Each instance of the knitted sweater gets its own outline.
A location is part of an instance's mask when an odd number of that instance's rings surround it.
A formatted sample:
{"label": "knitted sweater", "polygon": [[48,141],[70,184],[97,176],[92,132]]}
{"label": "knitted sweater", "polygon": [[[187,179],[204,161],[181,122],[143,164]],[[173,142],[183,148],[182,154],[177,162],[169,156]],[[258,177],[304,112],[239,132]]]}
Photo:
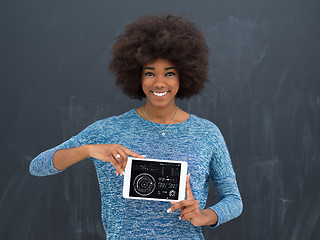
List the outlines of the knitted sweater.
{"label": "knitted sweater", "polygon": [[[139,116],[133,108],[124,114],[97,121],[75,136],[58,146],[41,153],[30,163],[30,174],[37,176],[43,176],[55,174],[60,172],[52,165],[52,157],[56,150],[81,146],[88,144],[108,144],[117,143],[137,153],[153,159],[179,160],[188,162],[188,173],[190,173],[190,183],[194,198],[198,200],[200,209],[204,208],[206,203],[210,176],[213,181],[221,201],[210,207],[218,216],[218,222],[215,227],[240,215],[242,208],[242,202],[229,154],[224,139],[216,125],[209,121],[192,115],[184,122],[170,125],[166,131],[166,135],[162,136],[161,131],[150,122]],[[203,239],[201,227],[195,227],[188,221],[179,220],[179,209],[168,214],[166,211],[172,203],[147,200],[138,200],[126,199],[122,197],[123,176],[116,176],[115,169],[110,163],[92,158],[97,174],[101,195],[101,211],[103,224],[108,239]],[[168,125],[156,124],[160,129],[165,129]]]}

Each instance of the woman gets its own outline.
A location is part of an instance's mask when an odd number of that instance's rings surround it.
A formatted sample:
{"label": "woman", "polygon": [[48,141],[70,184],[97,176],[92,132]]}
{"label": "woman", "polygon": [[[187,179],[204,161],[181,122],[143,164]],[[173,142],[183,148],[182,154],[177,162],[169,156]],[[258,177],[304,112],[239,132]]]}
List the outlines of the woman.
{"label": "woman", "polygon": [[[31,162],[30,169],[31,174],[41,176],[59,173],[75,163],[90,157],[95,165],[101,193],[102,220],[108,239],[204,239],[200,226],[207,225],[215,227],[240,215],[242,208],[242,202],[227,147],[218,128],[211,122],[188,113],[177,107],[175,98],[188,98],[200,92],[207,80],[208,68],[208,51],[203,35],[193,23],[181,17],[169,15],[160,17],[156,16],[143,16],[126,27],[124,33],[118,37],[112,49],[113,58],[109,66],[116,76],[116,82],[129,97],[137,99],[145,98],[145,104],[139,108],[131,110],[119,116],[115,116],[95,122],[77,135],[58,146],[42,153]],[[122,194],[123,176],[128,156],[187,161],[189,174],[187,178],[186,200],[176,203],[123,199]],[[204,209],[208,193],[208,185],[210,176],[214,182],[221,200],[210,208]]]}

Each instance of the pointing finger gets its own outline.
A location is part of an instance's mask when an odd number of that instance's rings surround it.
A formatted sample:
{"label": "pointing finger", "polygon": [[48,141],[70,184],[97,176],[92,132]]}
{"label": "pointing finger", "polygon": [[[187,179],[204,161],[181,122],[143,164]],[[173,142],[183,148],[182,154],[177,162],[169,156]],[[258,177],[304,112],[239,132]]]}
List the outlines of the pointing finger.
{"label": "pointing finger", "polygon": [[135,157],[138,158],[145,158],[145,156],[143,155],[138,154],[124,147],[122,149],[125,153],[126,154],[129,156]]}
{"label": "pointing finger", "polygon": [[190,183],[190,172],[187,176],[186,181],[186,192],[187,196],[186,199],[189,200],[190,200],[194,199],[191,188]]}
{"label": "pointing finger", "polygon": [[183,210],[182,209],[184,208],[192,205],[193,203],[193,201],[187,200],[182,200],[184,201],[176,202],[171,202],[173,205],[166,211],[169,213],[177,209]]}

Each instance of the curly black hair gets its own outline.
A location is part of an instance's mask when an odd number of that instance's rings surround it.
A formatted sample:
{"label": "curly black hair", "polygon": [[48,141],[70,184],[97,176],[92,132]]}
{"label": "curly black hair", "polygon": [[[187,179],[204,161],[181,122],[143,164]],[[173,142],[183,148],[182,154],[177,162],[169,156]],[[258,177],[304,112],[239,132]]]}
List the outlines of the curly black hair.
{"label": "curly black hair", "polygon": [[208,81],[208,71],[209,67],[208,60],[208,49],[204,35],[195,24],[182,16],[170,15],[161,16],[149,15],[139,17],[136,21],[127,25],[124,32],[117,37],[111,51],[113,57],[109,64],[109,68],[116,76],[116,85],[122,88],[123,92],[132,98],[137,99],[141,99],[145,97],[141,84],[141,78],[142,68],[145,64],[154,62],[157,58],[163,58],[168,60],[175,64],[179,73],[180,86],[176,97],[181,99],[190,97],[201,92],[204,86],[204,83]]}

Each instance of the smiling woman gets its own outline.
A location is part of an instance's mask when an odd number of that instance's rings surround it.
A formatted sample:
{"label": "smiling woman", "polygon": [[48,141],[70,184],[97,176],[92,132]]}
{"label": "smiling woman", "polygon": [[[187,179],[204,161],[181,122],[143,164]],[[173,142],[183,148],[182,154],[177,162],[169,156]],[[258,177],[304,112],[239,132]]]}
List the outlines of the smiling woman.
{"label": "smiling woman", "polygon": [[[169,61],[165,59],[158,59],[151,63],[147,64],[143,66],[142,77],[141,83],[143,91],[146,97],[146,102],[143,107],[146,112],[153,116],[159,115],[163,115],[162,111],[173,112],[176,110],[175,99],[177,93],[179,89],[179,75],[174,64]],[[160,118],[156,122],[164,124],[168,124],[172,118],[170,119],[161,119],[165,121],[159,122]],[[137,109],[138,113],[142,116],[141,109]]]}
{"label": "smiling woman", "polygon": [[[119,116],[114,116],[95,122],[77,135],[58,146],[41,153],[30,163],[30,171],[33,175],[40,176],[55,174],[84,159],[90,157],[95,165],[101,193],[102,220],[108,239],[203,239],[201,226],[208,225],[216,227],[240,215],[243,207],[229,153],[222,135],[217,126],[211,122],[188,113],[178,107],[175,102],[175,98],[188,98],[200,92],[207,80],[208,68],[208,50],[202,33],[192,22],[179,16],[166,15],[168,16],[144,16],[127,26],[124,33],[117,38],[112,50],[113,56],[109,66],[116,76],[116,82],[129,97],[140,99],[145,98],[145,103],[140,107],[129,111]],[[122,198],[123,177],[117,174],[124,174],[128,156],[143,158],[147,155],[148,158],[188,162],[188,175],[186,185],[186,199],[179,202],[157,202]],[[221,201],[206,209],[205,207],[208,194],[209,178],[213,180]]]}

